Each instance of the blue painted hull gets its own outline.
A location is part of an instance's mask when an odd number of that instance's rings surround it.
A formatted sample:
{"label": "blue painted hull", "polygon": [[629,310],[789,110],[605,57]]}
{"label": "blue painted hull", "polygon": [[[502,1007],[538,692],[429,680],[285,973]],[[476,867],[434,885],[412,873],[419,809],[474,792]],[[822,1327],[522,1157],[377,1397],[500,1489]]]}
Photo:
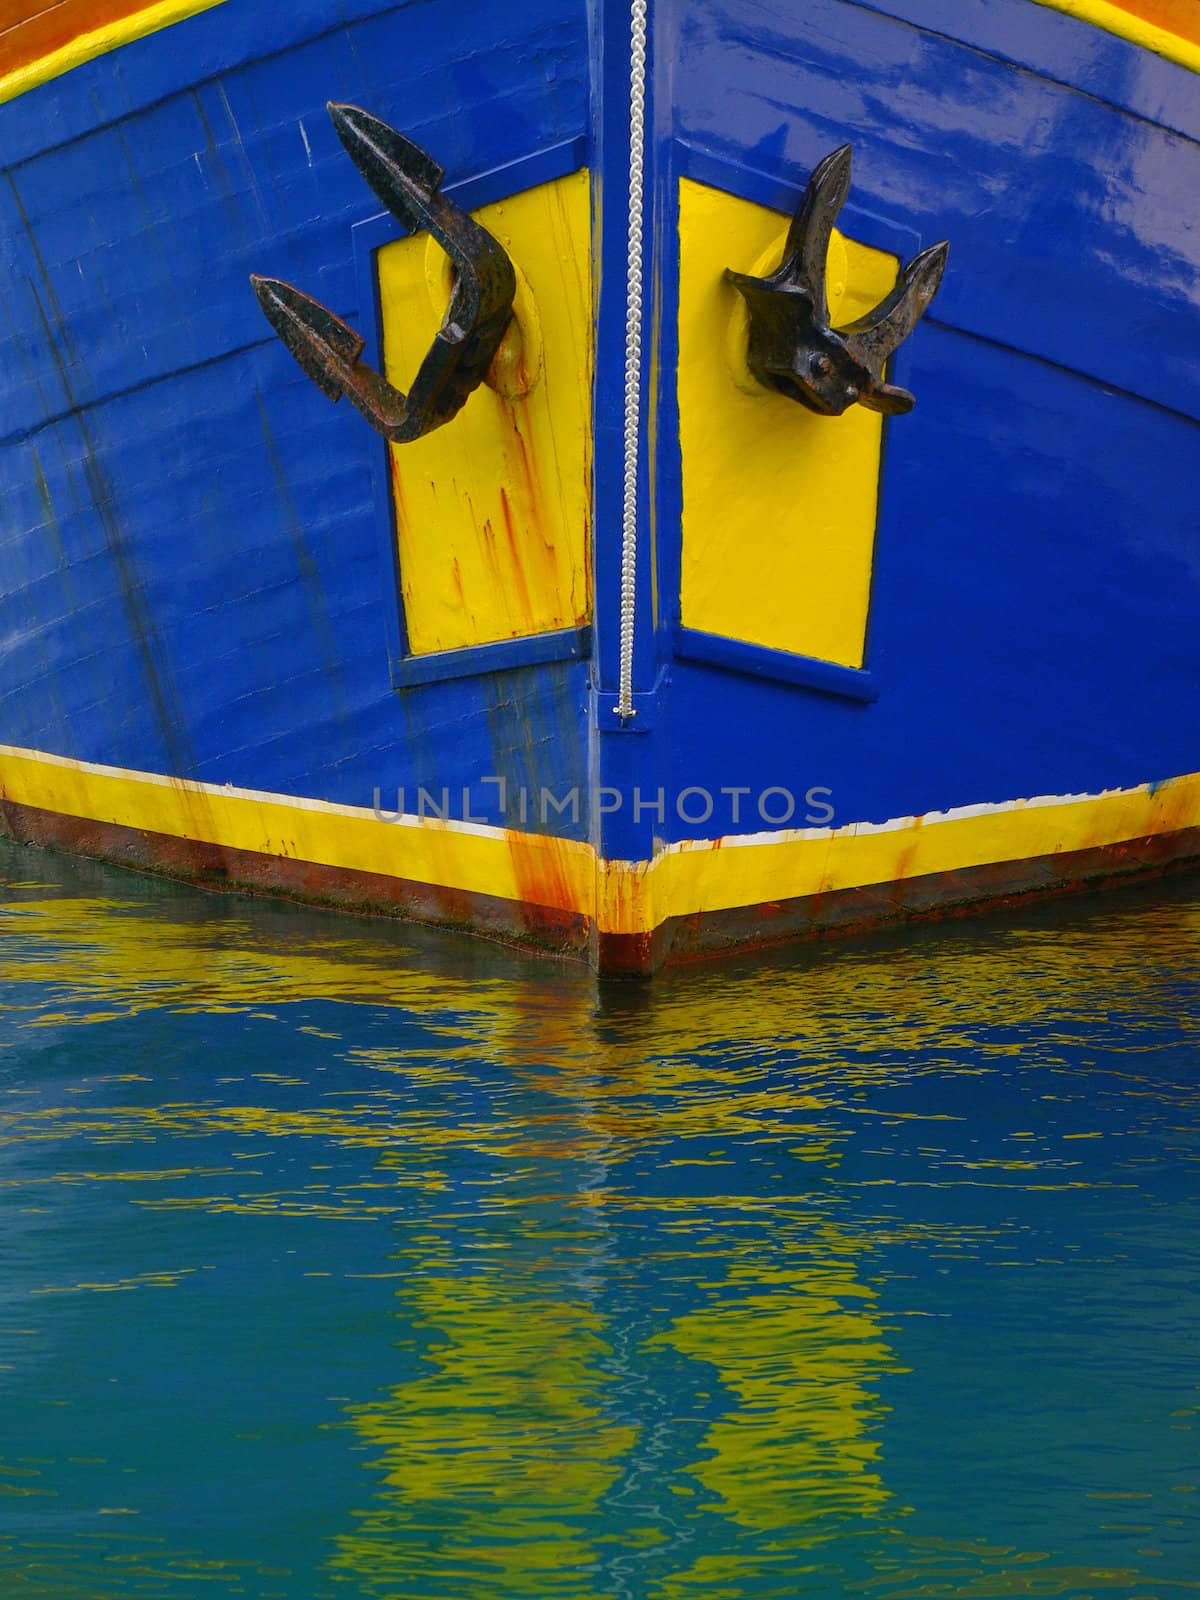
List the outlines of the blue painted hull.
{"label": "blue painted hull", "polygon": [[[670,845],[824,825],[847,829],[1044,797],[1100,796],[1195,774],[1200,765],[1200,243],[1191,202],[1200,184],[1200,92],[1191,73],[1026,0],[660,1],[653,9],[648,243],[657,365],[648,384],[635,668],[641,726],[635,736],[612,721],[619,645],[625,43],[623,7],[551,0],[523,5],[302,0],[270,18],[250,0],[229,1],[0,105],[0,224],[7,291],[0,301],[0,744],[77,763],[370,811],[425,788],[476,823],[573,840],[604,861],[649,862]],[[579,658],[494,665],[397,687],[387,661],[398,605],[374,434],[304,379],[261,319],[246,277],[265,268],[306,287],[356,327],[371,321],[349,236],[379,205],[353,175],[323,112],[329,97],[363,104],[421,140],[458,184],[553,148],[581,148],[597,182],[599,298],[594,447],[594,627]],[[740,171],[739,193],[782,209],[824,153],[847,140],[856,148],[855,204],[906,238],[953,241],[952,267],[933,310],[896,362],[896,378],[920,397],[914,415],[888,427],[871,584],[865,696],[795,679],[767,652],[695,648],[682,634],[674,187],[683,172]],[[729,787],[822,796],[793,814],[678,806],[688,788],[719,797]],[[1182,808],[1166,859],[1191,859],[1200,818]],[[513,814],[512,795],[580,794],[578,806]],[[13,833],[53,837],[19,800],[6,790]],[[746,899],[734,940],[779,929]],[[547,943],[592,946],[586,916],[571,933],[555,921]],[[614,965],[654,965],[664,949],[645,942]],[[676,948],[705,946],[703,904]],[[661,809],[629,800],[663,788]]]}

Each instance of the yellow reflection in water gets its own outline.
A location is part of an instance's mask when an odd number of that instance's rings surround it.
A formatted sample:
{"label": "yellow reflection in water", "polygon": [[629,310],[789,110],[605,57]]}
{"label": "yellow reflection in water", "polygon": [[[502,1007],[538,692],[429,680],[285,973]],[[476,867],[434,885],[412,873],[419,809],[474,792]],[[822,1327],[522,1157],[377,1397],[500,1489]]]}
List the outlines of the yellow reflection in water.
{"label": "yellow reflection in water", "polygon": [[155,907],[99,898],[66,897],[33,901],[19,898],[0,907],[0,980],[11,991],[18,984],[43,985],[62,996],[63,1009],[46,1010],[41,995],[26,1006],[30,1021],[45,1024],[86,1024],[153,1009],[215,1014],[317,1000],[444,1008],[476,991],[481,999],[506,985],[465,963],[461,978],[424,969],[404,945],[324,931],[315,917],[298,907],[291,932],[276,907],[253,921],[233,915],[182,917]]}
{"label": "yellow reflection in water", "polygon": [[876,1466],[880,1445],[870,1433],[883,1411],[870,1385],[882,1372],[898,1367],[878,1322],[873,1291],[855,1279],[851,1260],[830,1260],[774,1269],[763,1259],[741,1262],[706,1306],[676,1319],[661,1339],[692,1358],[712,1363],[737,1406],[709,1427],[702,1444],[706,1455],[689,1468],[730,1516],[747,1527],[785,1532],[788,1543],[838,1536],[846,1519],[878,1514],[889,1497]]}
{"label": "yellow reflection in water", "polygon": [[152,1009],[218,1014],[316,1000],[387,1005],[412,1010],[439,1039],[427,1056],[445,1063],[477,1059],[481,1050],[539,1082],[571,1090],[571,1072],[617,1074],[596,1092],[620,1097],[628,1087],[618,1076],[631,1070],[666,1101],[677,1093],[678,1075],[698,1089],[697,1102],[680,1108],[682,1133],[705,1111],[704,1081],[714,1098],[744,1071],[760,1087],[763,1105],[778,1093],[764,1084],[765,1070],[804,1052],[815,1105],[833,1088],[839,1099],[888,1075],[983,1070],[1024,1047],[992,1031],[1052,1013],[1056,1027],[1038,1034],[1043,1053],[1080,1020],[1095,1024],[1118,992],[1126,1010],[1143,1002],[1163,1011],[1172,1026],[1200,1032],[1200,1020],[1171,1005],[1170,986],[1194,972],[1200,950],[1200,904],[1186,902],[1095,922],[1079,940],[1054,927],[1015,927],[989,938],[842,950],[830,944],[793,964],[708,966],[682,970],[614,1005],[577,969],[525,958],[467,939],[413,943],[394,929],[345,934],[346,918],[315,916],[302,908],[266,907],[252,917],[218,911],[196,896],[190,917],[149,904],[92,897],[3,900],[0,886],[0,980],[12,998],[27,984],[50,990],[59,1003],[49,1011],[43,994],[7,1002],[30,1023],[82,1024]]}
{"label": "yellow reflection in water", "polygon": [[[471,946],[432,960],[426,947],[307,915],[195,915],[81,896],[8,902],[1,918],[0,975],[20,1023],[70,1027],[155,1009],[273,1017],[292,1001],[393,1006],[418,1022],[424,1042],[344,1046],[333,1030],[301,1024],[359,1084],[346,1102],[335,1075],[285,1107],[269,1092],[306,1083],[273,1059],[257,1106],[222,1095],[220,1065],[204,1102],[19,1108],[2,1120],[8,1139],[148,1140],[217,1132],[261,1146],[299,1138],[373,1150],[378,1184],[312,1185],[307,1193],[244,1191],[142,1198],[146,1183],[188,1171],[106,1173],[102,1181],[135,1183],[142,1206],[404,1221],[410,1195],[444,1198],[459,1154],[479,1159],[478,1218],[511,1217],[503,1230],[477,1239],[482,1266],[464,1266],[459,1216],[432,1220],[441,1253],[401,1256],[400,1316],[427,1334],[418,1375],[346,1410],[374,1478],[371,1503],[337,1544],[332,1566],[366,1592],[604,1600],[618,1591],[600,1521],[643,1441],[639,1417],[622,1407],[616,1328],[600,1293],[615,1257],[595,1256],[592,1286],[582,1288],[570,1256],[547,1239],[535,1269],[523,1252],[533,1197],[500,1181],[535,1167],[558,1216],[583,1211],[609,1239],[644,1215],[657,1223],[656,1258],[686,1257],[704,1291],[644,1345],[711,1375],[718,1400],[674,1468],[698,1493],[686,1514],[718,1519],[732,1540],[763,1535],[754,1548],[684,1554],[658,1582],[663,1596],[742,1597],[766,1568],[795,1574],[798,1552],[899,1512],[882,1475],[878,1378],[898,1369],[863,1262],[905,1225],[821,1208],[820,1179],[837,1167],[849,1120],[927,1122],[939,1185],[992,1175],[1010,1185],[1062,1180],[1063,1155],[1028,1147],[1026,1128],[1011,1129],[1012,1159],[955,1155],[942,1111],[881,1109],[879,1091],[920,1077],[1008,1072],[1032,1050],[1044,1069],[1079,1021],[1101,1045],[1111,996],[1182,1033],[1200,1026],[1172,996],[1200,955],[1200,907],[1196,903],[1093,922],[1084,941],[1032,924],[992,937],[820,954],[804,962],[685,971],[636,996],[599,995],[585,975]],[[967,1597],[1116,1587],[1133,1577],[1045,1566],[1041,1554],[948,1545],[936,1552],[902,1541],[886,1593]],[[813,1193],[738,1192],[715,1178],[735,1142],[744,1164],[757,1146],[805,1161]],[[499,1111],[443,1096],[487,1067],[512,1087]],[[945,1248],[979,1243],[947,1223],[909,1226]],[[621,1528],[624,1550],[650,1549],[668,1533]],[[46,1287],[45,1294],[131,1288],[132,1281]],[[637,1174],[670,1168],[674,1178],[665,1194]],[[1140,1116],[1142,1083],[1131,1061],[1126,1088]],[[664,1529],[671,1524],[668,1485],[659,1485]],[[555,1185],[556,1160],[576,1175]]]}
{"label": "yellow reflection in water", "polygon": [[584,1303],[562,1293],[562,1285],[525,1282],[503,1266],[490,1265],[472,1276],[414,1275],[403,1292],[406,1312],[433,1336],[422,1358],[432,1369],[373,1403],[351,1407],[347,1414],[354,1431],[377,1451],[370,1465],[383,1476],[377,1499],[354,1533],[338,1539],[334,1570],[352,1572],[368,1594],[383,1593],[400,1580],[474,1600],[497,1594],[530,1597],[565,1591],[581,1599],[601,1594],[585,1576],[598,1557],[583,1524],[618,1477],[637,1430],[605,1415],[603,1320]]}

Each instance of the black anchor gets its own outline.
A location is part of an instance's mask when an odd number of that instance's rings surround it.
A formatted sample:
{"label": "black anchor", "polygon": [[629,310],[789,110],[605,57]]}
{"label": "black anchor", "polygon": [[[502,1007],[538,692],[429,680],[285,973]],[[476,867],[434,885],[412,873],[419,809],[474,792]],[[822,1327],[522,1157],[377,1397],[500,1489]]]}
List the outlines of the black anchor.
{"label": "black anchor", "polygon": [[724,277],[745,297],[749,314],[748,364],[756,380],[822,415],[839,416],[857,401],[873,411],[895,416],[910,411],[916,402],[911,392],[883,381],[883,367],[914,328],[938,291],[950,247],[946,241],[929,247],[908,264],[892,292],[871,312],[839,330],[831,326],[826,293],[826,262],[833,227],[850,191],[852,148],[847,144],[825,158],[814,171],[791,225],[779,268],[765,280],[726,269]]}
{"label": "black anchor", "polygon": [[266,317],[306,373],[333,401],[346,395],[376,431],[394,443],[412,441],[451,420],[484,378],[511,319],[516,280],[512,263],[496,239],[439,190],[445,172],[424,150],[377,117],[357,107],[330,103],[327,108],[343,145],[376,195],[408,231],[427,229],[447,253],[455,270],[454,286],[444,320],[406,396],[360,359],[364,339],[320,303],[280,280],[252,275],[251,282]]}

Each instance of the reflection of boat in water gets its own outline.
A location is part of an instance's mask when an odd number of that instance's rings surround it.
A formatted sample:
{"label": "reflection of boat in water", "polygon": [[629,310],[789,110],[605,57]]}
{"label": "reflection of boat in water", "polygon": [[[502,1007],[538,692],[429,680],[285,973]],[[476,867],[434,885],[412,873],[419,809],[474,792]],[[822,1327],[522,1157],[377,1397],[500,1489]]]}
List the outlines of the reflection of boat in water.
{"label": "reflection of boat in water", "polygon": [[[1166,1195],[1146,1175],[1156,1161],[1190,1200],[1181,1124],[1196,1095],[1179,1021],[1196,986],[1200,909],[1193,896],[1131,896],[1113,918],[1043,909],[990,928],[961,926],[906,948],[861,947],[672,973],[655,987],[594,986],[581,969],[543,964],[434,933],[143,886],[89,863],[59,863],[59,887],[4,884],[0,960],[9,1058],[35,1064],[2,1119],[13,1168],[81,1263],[50,1278],[42,1251],[16,1260],[15,1284],[129,1288],[136,1265],[229,1264],[207,1300],[221,1353],[210,1392],[246,1451],[227,1503],[261,1491],[269,1528],[290,1543],[303,1516],[277,1489],[296,1471],[317,1527],[294,1562],[294,1591],[274,1573],[261,1592],[535,1596],[793,1596],[800,1576],[815,1593],[955,1596],[1161,1590],[1153,1555],[1118,1575],[1082,1491],[1163,1489],[1163,1453],[1189,1484],[1193,1458],[1170,1385],[1189,1403],[1188,1365],[1153,1364],[1120,1407],[1093,1406],[1091,1383],[1154,1322],[1159,1353],[1186,1322],[1188,1261],[1145,1236]],[[957,1427],[938,1407],[985,1374],[994,1381],[992,1431],[972,1401],[970,1474],[961,1484],[939,1453]],[[109,1322],[118,1346],[149,1317],[148,1361],[181,1370],[162,1312],[130,1309]],[[1029,1471],[1025,1446],[1055,1406],[1075,1456]],[[201,1539],[190,1516],[153,1547],[157,1579]],[[1044,1502],[1054,1538],[1035,1537],[1004,1485]],[[289,1379],[272,1383],[279,1427],[259,1431],[263,1355]],[[209,1586],[232,1536],[218,1514],[203,1522]],[[86,1522],[86,1557],[100,1575],[78,1593],[103,1593],[109,1548]],[[259,1271],[287,1248],[297,1272],[265,1301]],[[1163,1415],[1154,1450],[1128,1419],[1152,1394]],[[122,1269],[97,1270],[98,1185],[108,1196],[104,1250]],[[1049,1395],[1053,1362],[1082,1370],[1082,1389]],[[256,1518],[238,1517],[255,1558],[275,1555]],[[0,844],[0,877],[29,871],[30,855]],[[40,1324],[72,1294],[40,1297],[21,1315]],[[170,1483],[196,1484],[176,1440]],[[1145,1310],[1149,1283],[1159,1282],[1166,1327]],[[79,1451],[78,1422],[66,1413],[64,1455]],[[304,1455],[305,1419],[326,1453]],[[1136,1518],[1166,1526],[1161,1503]]]}
{"label": "reflection of boat in water", "polygon": [[[649,971],[673,956],[1103,880],[1196,857],[1200,581],[1195,542],[1200,261],[1186,197],[1196,193],[1200,35],[1189,0],[820,0],[808,7],[720,0],[650,0],[643,141],[629,74],[640,4],[539,0],[523,7],[307,0],[269,17],[249,0],[72,0],[20,7],[0,37],[0,131],[9,178],[0,216],[7,261],[0,433],[6,532],[0,561],[0,789],[11,834],[223,884],[400,913],[585,954],[604,971]],[[309,376],[353,403],[330,409],[259,316],[247,276]],[[815,171],[823,177],[788,244],[788,222]],[[627,329],[631,309],[643,317],[640,370]]]}

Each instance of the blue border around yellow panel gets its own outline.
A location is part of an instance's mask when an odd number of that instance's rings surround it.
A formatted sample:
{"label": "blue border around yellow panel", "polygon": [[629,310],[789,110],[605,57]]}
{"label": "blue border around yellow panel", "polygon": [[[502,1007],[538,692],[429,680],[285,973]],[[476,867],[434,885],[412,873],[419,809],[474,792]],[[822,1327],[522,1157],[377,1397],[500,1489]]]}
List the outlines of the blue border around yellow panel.
{"label": "blue border around yellow panel", "polygon": [[880,690],[877,678],[872,672],[677,625],[673,634],[674,650],[677,657],[723,668],[727,670],[806,688],[867,704],[878,699]]}

